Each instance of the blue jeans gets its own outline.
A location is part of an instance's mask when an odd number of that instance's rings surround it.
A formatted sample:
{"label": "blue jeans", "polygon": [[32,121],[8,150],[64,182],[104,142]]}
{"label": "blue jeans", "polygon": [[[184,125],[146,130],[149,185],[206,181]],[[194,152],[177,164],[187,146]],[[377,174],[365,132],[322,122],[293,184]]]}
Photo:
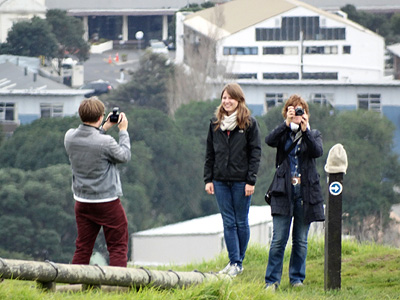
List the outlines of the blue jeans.
{"label": "blue jeans", "polygon": [[[292,203],[293,207],[293,217],[292,242],[292,250],[289,265],[289,275],[290,283],[293,284],[303,282],[305,278],[307,249],[307,238],[310,225],[304,223],[304,219],[300,186],[292,189],[293,193],[293,199]],[[280,283],[282,274],[283,262],[285,248],[288,240],[292,220],[292,216],[277,215],[273,215],[273,236],[269,252],[268,265],[266,270],[265,281],[267,283]]]}
{"label": "blue jeans", "polygon": [[215,195],[222,218],[224,230],[224,236],[230,262],[232,264],[237,263],[240,267],[242,264],[250,237],[250,231],[248,219],[249,208],[251,201],[251,196],[245,196],[245,182],[229,182],[213,181]]}

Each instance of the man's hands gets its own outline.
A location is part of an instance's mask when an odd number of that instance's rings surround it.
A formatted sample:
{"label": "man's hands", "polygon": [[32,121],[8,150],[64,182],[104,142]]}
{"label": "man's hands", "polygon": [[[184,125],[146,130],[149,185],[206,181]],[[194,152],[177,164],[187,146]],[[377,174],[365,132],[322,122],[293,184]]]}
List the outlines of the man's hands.
{"label": "man's hands", "polygon": [[126,117],[125,113],[121,112],[119,115],[119,118],[118,123],[113,123],[109,121],[109,118],[111,114],[112,116],[112,112],[110,112],[107,117],[106,120],[106,121],[103,125],[103,129],[106,131],[115,125],[118,124],[118,127],[120,131],[123,130],[127,130],[128,126],[128,120]]}

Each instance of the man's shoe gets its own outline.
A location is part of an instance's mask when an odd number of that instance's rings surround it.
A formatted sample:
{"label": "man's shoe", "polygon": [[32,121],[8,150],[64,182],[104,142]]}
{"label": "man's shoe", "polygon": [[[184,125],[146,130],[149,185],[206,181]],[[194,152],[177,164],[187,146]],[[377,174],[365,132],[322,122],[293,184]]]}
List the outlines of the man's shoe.
{"label": "man's shoe", "polygon": [[304,284],[301,282],[297,282],[291,285],[293,286],[291,287],[296,288],[300,288],[304,287]]}
{"label": "man's shoe", "polygon": [[278,284],[276,283],[266,283],[265,290],[268,292],[274,293],[277,289],[278,288]]}
{"label": "man's shoe", "polygon": [[235,277],[240,274],[243,273],[244,268],[235,263],[236,264],[231,265],[229,269],[227,274],[231,276],[231,277]]}
{"label": "man's shoe", "polygon": [[218,274],[228,274],[228,272],[231,267],[230,261],[226,266],[225,268],[218,272]]}

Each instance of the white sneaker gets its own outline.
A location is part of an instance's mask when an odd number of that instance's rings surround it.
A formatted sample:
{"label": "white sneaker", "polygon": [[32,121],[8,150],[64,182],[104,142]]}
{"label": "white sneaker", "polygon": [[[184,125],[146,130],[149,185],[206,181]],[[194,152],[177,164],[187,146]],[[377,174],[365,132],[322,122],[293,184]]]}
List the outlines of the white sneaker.
{"label": "white sneaker", "polygon": [[225,268],[218,272],[218,274],[228,274],[228,272],[231,267],[230,261],[226,266]]}
{"label": "white sneaker", "polygon": [[275,291],[276,291],[278,287],[277,283],[266,283],[265,290],[270,293],[275,293]]}
{"label": "white sneaker", "polygon": [[231,276],[231,277],[235,277],[240,274],[243,273],[244,268],[242,266],[238,266],[235,262],[235,264],[231,265],[229,269],[227,274]]}

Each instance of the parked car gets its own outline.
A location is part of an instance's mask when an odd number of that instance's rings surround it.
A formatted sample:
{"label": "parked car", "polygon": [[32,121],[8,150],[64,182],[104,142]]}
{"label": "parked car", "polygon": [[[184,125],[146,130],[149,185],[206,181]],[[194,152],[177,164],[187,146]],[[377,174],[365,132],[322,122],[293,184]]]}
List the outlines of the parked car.
{"label": "parked car", "polygon": [[169,53],[169,51],[167,47],[164,43],[164,42],[157,40],[150,40],[150,48],[152,52],[157,53],[168,55]]}
{"label": "parked car", "polygon": [[85,97],[90,98],[88,97],[95,96],[96,96],[107,93],[114,88],[112,86],[110,83],[110,82],[102,80],[98,80],[96,81],[92,81],[87,83],[80,87],[80,89],[91,89],[94,91],[86,94],[85,93]]}

